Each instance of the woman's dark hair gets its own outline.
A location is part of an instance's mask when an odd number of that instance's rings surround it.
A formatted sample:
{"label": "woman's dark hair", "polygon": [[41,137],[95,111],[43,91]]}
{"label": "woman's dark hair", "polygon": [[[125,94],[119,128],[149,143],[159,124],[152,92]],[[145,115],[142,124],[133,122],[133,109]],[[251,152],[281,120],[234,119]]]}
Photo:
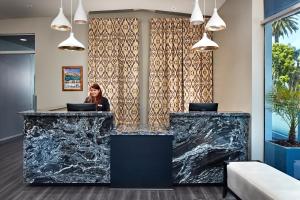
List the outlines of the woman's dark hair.
{"label": "woman's dark hair", "polygon": [[102,91],[100,87],[97,83],[95,83],[91,85],[90,88],[90,89],[94,89],[99,90],[99,93],[97,97],[95,98],[94,98],[91,96],[89,96],[89,99],[90,103],[96,103],[97,105],[101,103],[102,95]]}

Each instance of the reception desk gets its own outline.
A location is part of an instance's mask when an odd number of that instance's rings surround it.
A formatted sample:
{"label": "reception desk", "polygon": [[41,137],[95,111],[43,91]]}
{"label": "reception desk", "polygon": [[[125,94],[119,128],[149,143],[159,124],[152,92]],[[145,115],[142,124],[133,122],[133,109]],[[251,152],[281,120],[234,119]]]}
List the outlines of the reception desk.
{"label": "reception desk", "polygon": [[[113,113],[107,112],[22,112],[24,119],[24,182],[41,184],[46,183],[76,183],[83,184],[87,183],[98,184],[110,184],[110,164],[111,158],[110,151],[110,136],[124,134],[115,130],[114,125]],[[187,184],[220,183],[223,181],[222,166],[224,160],[246,160],[248,156],[249,121],[250,115],[246,113],[218,113],[205,112],[201,113],[170,113],[170,127],[166,131],[168,135],[173,135],[173,146],[171,150],[173,155],[172,168],[173,184]],[[146,131],[142,132],[137,131],[132,133],[138,135],[151,133]]]}
{"label": "reception desk", "polygon": [[226,160],[248,160],[248,148],[249,128],[250,114],[246,113],[230,112],[191,112],[189,113],[170,113],[170,127],[169,132],[174,135],[173,146],[173,181],[177,184],[194,184],[217,183],[223,183],[223,162]]}
{"label": "reception desk", "polygon": [[109,144],[110,136],[114,130],[113,121],[113,113],[107,112],[23,112],[24,118],[24,174],[24,183],[110,183],[110,148]]}

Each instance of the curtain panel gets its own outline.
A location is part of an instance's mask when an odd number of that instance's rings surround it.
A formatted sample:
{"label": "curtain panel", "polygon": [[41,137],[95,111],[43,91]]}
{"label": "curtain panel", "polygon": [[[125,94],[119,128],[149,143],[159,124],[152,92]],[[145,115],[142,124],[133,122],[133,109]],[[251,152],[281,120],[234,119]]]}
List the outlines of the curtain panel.
{"label": "curtain panel", "polygon": [[139,79],[138,68],[139,70],[138,48],[139,44],[138,37],[139,32],[138,19],[134,18],[133,19],[119,18],[109,19],[95,18],[91,18],[89,22],[89,42],[88,65],[88,84],[98,83],[101,87],[104,95],[108,98],[111,105],[111,109],[115,114],[116,125],[120,128],[125,127],[129,127],[133,128],[138,126],[140,120],[139,111],[139,87],[138,83]]}
{"label": "curtain panel", "polygon": [[155,18],[150,21],[151,33],[150,58],[149,96],[149,127],[154,130],[161,129],[165,129],[169,124],[169,112],[181,112],[188,111],[188,106],[190,102],[212,102],[213,98],[213,73],[212,52],[198,52],[191,49],[192,45],[201,39],[204,31],[204,25],[200,26],[195,26],[191,25],[188,19],[180,18]]}

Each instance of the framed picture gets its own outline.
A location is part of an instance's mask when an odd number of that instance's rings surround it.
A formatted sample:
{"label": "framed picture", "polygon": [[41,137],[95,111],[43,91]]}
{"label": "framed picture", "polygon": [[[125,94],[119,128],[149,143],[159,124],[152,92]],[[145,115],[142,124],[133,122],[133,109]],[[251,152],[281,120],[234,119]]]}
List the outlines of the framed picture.
{"label": "framed picture", "polygon": [[82,66],[63,66],[62,69],[62,90],[65,91],[83,91],[83,70]]}

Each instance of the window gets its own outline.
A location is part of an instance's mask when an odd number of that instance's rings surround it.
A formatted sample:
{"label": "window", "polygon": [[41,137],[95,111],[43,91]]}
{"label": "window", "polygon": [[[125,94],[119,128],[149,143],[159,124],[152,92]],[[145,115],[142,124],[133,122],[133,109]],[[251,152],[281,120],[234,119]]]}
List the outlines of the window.
{"label": "window", "polygon": [[297,13],[264,25],[265,27],[265,162],[270,165],[296,178],[300,179],[300,137],[298,137],[298,130],[300,99],[300,14]]}

